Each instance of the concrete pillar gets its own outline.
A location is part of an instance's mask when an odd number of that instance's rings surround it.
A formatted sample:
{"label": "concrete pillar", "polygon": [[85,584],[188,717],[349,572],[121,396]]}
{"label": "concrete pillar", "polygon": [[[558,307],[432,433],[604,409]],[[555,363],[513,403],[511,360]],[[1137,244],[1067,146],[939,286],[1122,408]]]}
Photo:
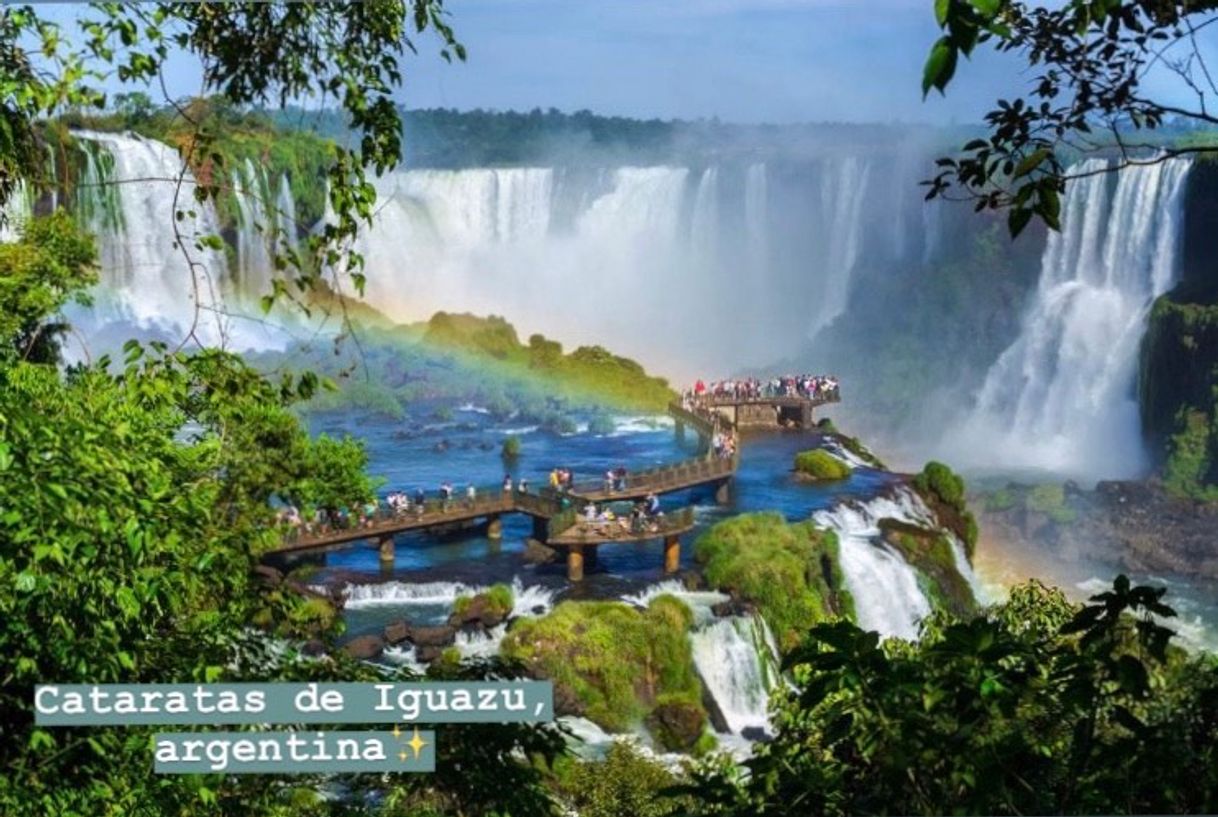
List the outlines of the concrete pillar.
{"label": "concrete pillar", "polygon": [[395,559],[395,551],[394,538],[392,534],[387,534],[378,538],[377,542],[379,549],[379,556],[382,566],[388,565],[392,566]]}
{"label": "concrete pillar", "polygon": [[804,403],[801,407],[801,427],[806,430],[812,428],[814,424],[813,411],[813,407],[811,403]]}
{"label": "concrete pillar", "polygon": [[584,574],[584,560],[582,546],[581,544],[573,544],[568,547],[567,558],[568,580],[572,582],[579,582],[583,580]]}
{"label": "concrete pillar", "polygon": [[672,574],[678,572],[680,565],[680,543],[679,536],[673,534],[666,537],[664,543],[664,574]]}
{"label": "concrete pillar", "polygon": [[730,478],[719,483],[716,489],[715,496],[716,503],[721,505],[726,504],[730,501]]}
{"label": "concrete pillar", "polygon": [[487,537],[493,540],[497,540],[502,538],[502,520],[498,514],[489,516],[487,528]]}

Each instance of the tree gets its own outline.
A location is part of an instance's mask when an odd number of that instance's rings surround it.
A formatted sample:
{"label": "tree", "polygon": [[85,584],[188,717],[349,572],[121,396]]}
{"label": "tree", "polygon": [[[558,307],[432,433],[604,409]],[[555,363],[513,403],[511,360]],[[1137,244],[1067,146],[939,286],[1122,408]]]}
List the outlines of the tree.
{"label": "tree", "polygon": [[[338,292],[348,279],[358,294],[363,292],[362,257],[350,247],[359,225],[372,218],[376,192],[366,175],[394,168],[401,156],[401,118],[392,96],[404,80],[400,57],[415,50],[412,34],[435,31],[444,59],[464,59],[465,51],[448,23],[442,0],[374,0],[361,3],[162,3],[146,5],[98,2],[79,20],[80,42],[28,6],[0,8],[0,206],[7,202],[21,183],[45,184],[44,151],[38,135],[38,120],[66,110],[103,109],[107,99],[96,87],[106,72],[137,88],[164,83],[163,71],[171,53],[192,53],[202,66],[200,95],[216,94],[233,106],[284,106],[288,101],[337,102],[357,136],[355,144],[337,145],[327,176],[331,217],[321,232],[308,238],[306,258],[284,252],[276,262],[292,273],[277,281],[262,303],[267,311],[281,297],[296,301],[325,281]],[[219,235],[194,236],[185,227],[192,219],[195,200],[215,199],[223,173],[185,193],[183,182],[187,169],[205,158],[219,164],[223,158],[211,148],[218,134],[179,100],[165,99],[192,131],[180,144],[184,162],[173,210],[164,217],[200,287],[206,273],[197,256],[205,247],[220,249]],[[141,100],[126,94],[119,107]],[[187,338],[198,340],[192,328]]]}
{"label": "tree", "polygon": [[60,212],[44,219],[32,219],[21,227],[19,241],[0,244],[0,357],[13,356],[34,362],[56,362],[59,356],[58,337],[69,328],[60,316],[60,309],[71,300],[87,303],[86,288],[96,282],[96,252],[91,239],[80,232],[67,214]]}
{"label": "tree", "polygon": [[798,688],[779,699],[775,713],[776,739],[760,746],[743,777],[737,769],[714,769],[700,774],[685,792],[701,801],[694,813],[742,815],[894,813],[939,814],[1191,813],[1212,811],[1218,804],[1218,667],[1211,656],[1191,656],[1169,645],[1172,632],[1158,622],[1175,614],[1162,602],[1163,588],[1135,587],[1123,575],[1085,606],[1072,605],[1058,592],[1032,582],[1012,590],[1010,601],[971,620],[955,622],[940,615],[926,623],[919,642],[886,641],[845,621],[814,626],[802,647],[784,661]]}
{"label": "tree", "polygon": [[[1218,152],[1218,137],[1201,131],[1218,126],[1218,66],[1209,66],[1200,36],[1218,21],[1218,3],[1213,0],[1074,0],[1045,7],[1020,0],[934,0],[935,17],[944,34],[934,43],[925,65],[922,83],[924,95],[934,88],[943,93],[955,75],[960,56],[968,56],[982,43],[1026,61],[1031,78],[1029,92],[1010,100],[1003,99],[984,117],[986,136],[968,141],[959,155],[938,159],[939,171],[928,183],[928,198],[951,195],[973,201],[977,209],[1007,209],[1010,233],[1017,236],[1034,216],[1056,230],[1060,225],[1060,196],[1067,182],[1085,175],[1162,162],[1169,158]],[[1104,170],[1082,171],[1069,166],[1074,157],[1095,153],[1117,159]],[[1174,77],[1174,87],[1166,92],[1147,79],[1158,74]]]}

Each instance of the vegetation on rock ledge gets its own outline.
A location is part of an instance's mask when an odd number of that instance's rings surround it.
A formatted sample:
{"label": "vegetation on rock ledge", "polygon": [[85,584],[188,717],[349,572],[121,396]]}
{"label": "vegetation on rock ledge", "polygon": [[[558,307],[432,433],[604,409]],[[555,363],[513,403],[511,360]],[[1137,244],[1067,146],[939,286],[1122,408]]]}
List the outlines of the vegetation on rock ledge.
{"label": "vegetation on rock ledge", "polygon": [[838,543],[834,533],[816,528],[811,522],[788,523],[782,514],[775,512],[741,514],[717,524],[699,538],[695,545],[695,557],[704,567],[705,576],[709,584],[755,603],[783,650],[794,646],[810,624],[839,617],[854,617],[853,600],[845,586],[838,562]]}

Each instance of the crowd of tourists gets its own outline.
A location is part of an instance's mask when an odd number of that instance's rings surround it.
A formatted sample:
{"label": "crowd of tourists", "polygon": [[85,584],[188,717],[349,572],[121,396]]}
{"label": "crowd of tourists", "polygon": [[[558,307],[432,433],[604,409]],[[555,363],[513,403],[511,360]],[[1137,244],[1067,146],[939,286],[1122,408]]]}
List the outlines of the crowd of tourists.
{"label": "crowd of tourists", "polygon": [[779,398],[832,399],[838,397],[839,381],[835,376],[803,374],[772,377],[768,379],[746,378],[709,381],[698,380],[683,393],[683,400],[687,405],[716,400],[759,400]]}
{"label": "crowd of tourists", "polygon": [[606,503],[600,506],[593,502],[587,503],[581,510],[580,528],[583,533],[594,533],[601,536],[612,536],[615,532],[615,526],[622,534],[639,534],[659,531],[662,524],[664,515],[658,496],[654,493],[650,493],[643,499],[633,503],[628,514],[615,513],[610,504]]}

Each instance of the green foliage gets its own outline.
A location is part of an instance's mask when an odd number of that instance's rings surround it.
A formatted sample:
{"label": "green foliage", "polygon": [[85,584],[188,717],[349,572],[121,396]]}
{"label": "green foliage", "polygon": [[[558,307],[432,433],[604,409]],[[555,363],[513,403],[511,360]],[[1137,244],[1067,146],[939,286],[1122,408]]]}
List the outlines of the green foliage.
{"label": "green foliage", "polygon": [[931,461],[925,465],[923,471],[914,478],[914,487],[923,495],[932,494],[941,502],[950,506],[960,508],[964,506],[964,481],[947,466],[939,462]]}
{"label": "green foliage", "polygon": [[501,454],[505,460],[512,460],[516,459],[520,456],[522,446],[520,438],[514,434],[506,436],[503,442]]}
{"label": "green foliage", "polygon": [[1204,501],[1218,499],[1218,305],[1215,294],[1195,285],[1196,292],[1189,292],[1186,284],[1179,289],[1158,299],[1153,308],[1142,348],[1139,396],[1143,424],[1152,439],[1162,445],[1163,455],[1161,473],[1166,491],[1178,497]]}
{"label": "green foliage", "polygon": [[1035,486],[1030,490],[1025,500],[1027,509],[1033,512],[1045,514],[1054,522],[1058,524],[1067,524],[1074,521],[1077,517],[1076,511],[1067,505],[1064,488],[1061,484],[1049,483]]}
{"label": "green foliage", "polygon": [[1217,743],[1218,665],[1208,656],[1192,658],[1169,648],[1170,631],[1151,618],[1175,615],[1162,601],[1163,590],[1132,586],[1123,576],[1085,607],[1071,607],[1059,593],[1034,584],[1015,589],[1009,602],[972,619],[928,628],[918,643],[885,642],[845,621],[818,625],[785,663],[800,687],[777,701],[775,741],[760,745],[744,776],[735,769],[700,771],[685,792],[698,801],[692,814],[770,815],[789,814],[792,802],[815,814],[1184,813],[1212,811],[1218,786]]}
{"label": "green foliage", "polygon": [[[423,399],[478,403],[502,418],[516,410],[523,419],[559,433],[571,433],[577,428],[570,413],[594,408],[602,416],[608,410],[662,412],[674,395],[663,379],[648,376],[637,363],[610,355],[580,353],[558,358],[540,369],[533,365],[533,347],[506,345],[516,331],[500,319],[440,313],[423,326],[376,325],[359,320],[360,348],[335,351],[334,347],[300,344],[282,351],[253,354],[248,357],[260,370],[275,371],[286,365],[306,366],[338,384],[338,390],[318,395],[309,405],[309,410],[320,411],[361,408],[397,418],[405,418],[408,404]],[[451,408],[443,406],[437,419],[452,419]]]}
{"label": "green foliage", "polygon": [[831,481],[847,479],[852,472],[850,467],[823,449],[813,449],[797,453],[795,460],[795,470],[801,475],[817,481]]}
{"label": "green foliage", "polygon": [[1017,501],[1011,490],[1003,488],[989,493],[985,496],[985,509],[989,512],[1004,512],[1014,507]]}
{"label": "green foliage", "polygon": [[615,602],[562,602],[547,616],[517,621],[506,637],[500,650],[505,657],[523,662],[535,676],[553,680],[557,700],[573,700],[590,720],[611,731],[628,731],[641,723],[664,695],[683,695],[688,700],[700,701],[701,689],[694,667],[687,635],[693,615],[684,604],[672,596],[659,596],[643,611]]}
{"label": "green foliage", "polygon": [[97,281],[95,268],[96,252],[91,238],[78,229],[70,216],[61,210],[49,216],[30,219],[22,226],[18,242],[0,243],[0,356],[15,356],[34,362],[55,362],[59,356],[57,337],[66,329],[66,323],[52,321],[69,299],[87,303],[85,290]]}
{"label": "green foliage", "polygon": [[810,624],[842,616],[853,616],[852,602],[845,588],[838,561],[836,536],[831,532],[819,530],[809,522],[789,524],[780,513],[770,512],[742,514],[716,524],[695,542],[695,555],[711,585],[755,602],[782,649],[793,647]]}
{"label": "green foliage", "polygon": [[514,606],[514,597],[511,586],[498,583],[491,586],[486,593],[487,602],[490,610],[500,616],[505,617],[510,614]]}
{"label": "green foliage", "polygon": [[[1212,128],[1218,121],[1202,106],[1180,107],[1174,97],[1181,91],[1206,97],[1190,65],[1204,59],[1195,31],[1211,22],[1212,2],[1145,2],[1141,0],[1073,0],[1050,5],[1015,0],[935,0],[936,21],[944,33],[933,45],[925,65],[922,83],[924,96],[933,86],[942,92],[954,75],[959,55],[969,56],[977,44],[990,41],[997,51],[1014,54],[1028,66],[1024,95],[999,99],[995,108],[985,115],[985,132],[965,145],[959,154],[937,160],[937,176],[928,182],[930,199],[951,191],[975,200],[977,210],[1006,210],[1010,233],[1016,237],[1035,217],[1052,229],[1060,229],[1060,197],[1071,174],[1066,163],[1079,152],[1124,151],[1128,144],[1155,144],[1154,131],[1168,126],[1181,131]],[[1145,86],[1146,67],[1167,52],[1180,54],[1176,85]],[[1161,158],[1218,150],[1211,138],[1201,137],[1180,145],[1162,144]],[[1115,167],[1128,167],[1130,162],[1116,162]]]}
{"label": "green foliage", "polygon": [[615,741],[601,761],[577,761],[571,770],[559,781],[558,790],[563,799],[582,817],[666,817],[680,813],[681,800],[665,796],[664,791],[679,783],[679,778],[659,762],[647,757],[629,741]]}
{"label": "green foliage", "polygon": [[951,529],[963,541],[968,557],[972,558],[980,531],[975,518],[966,506],[964,481],[947,466],[933,460],[926,464],[923,470],[913,478],[912,485],[937,515],[941,524]]}
{"label": "green foliage", "polygon": [[613,433],[616,429],[615,422],[611,416],[603,413],[598,413],[591,418],[588,425],[589,433],[599,435],[605,435]]}
{"label": "green foliage", "polygon": [[963,618],[976,612],[978,605],[970,586],[957,567],[953,545],[949,537],[939,531],[924,528],[891,518],[880,519],[879,526],[887,543],[899,551],[906,562],[918,572],[922,588],[937,610],[945,611],[957,618]]}

